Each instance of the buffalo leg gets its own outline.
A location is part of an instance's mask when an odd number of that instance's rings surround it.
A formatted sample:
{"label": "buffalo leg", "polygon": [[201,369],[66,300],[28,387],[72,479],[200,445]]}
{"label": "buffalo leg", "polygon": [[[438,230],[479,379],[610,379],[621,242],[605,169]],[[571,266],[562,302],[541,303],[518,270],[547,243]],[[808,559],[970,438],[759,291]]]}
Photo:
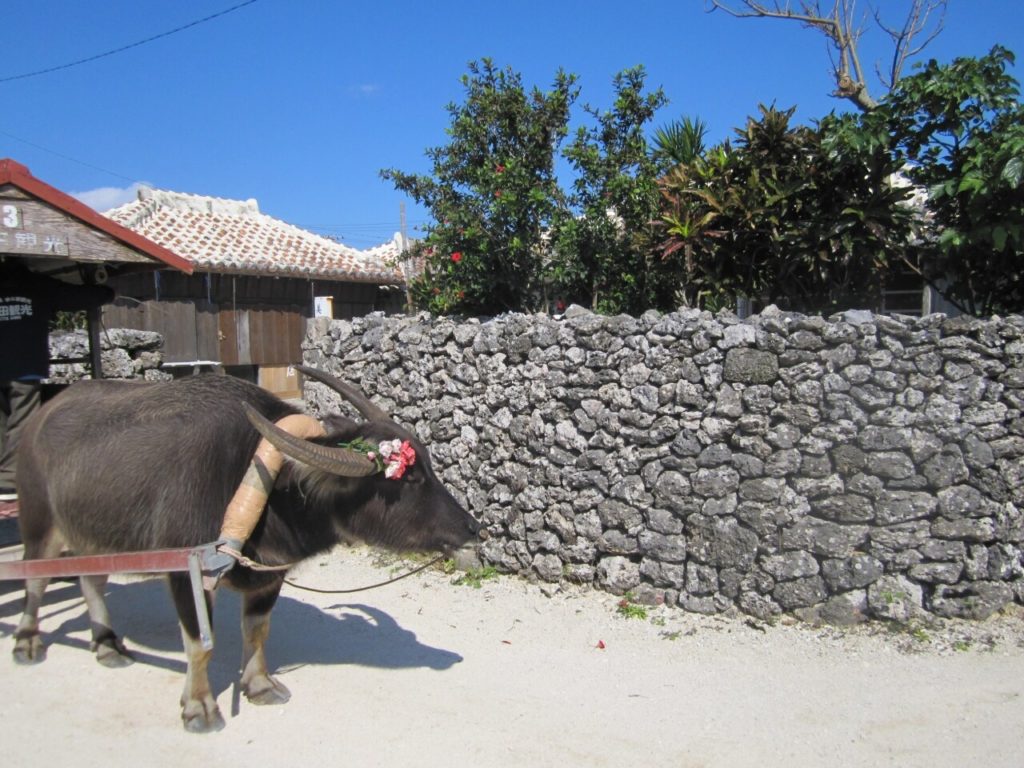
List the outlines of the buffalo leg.
{"label": "buffalo leg", "polygon": [[[190,582],[187,575],[171,574],[169,578],[173,598],[178,612],[187,664],[186,680],[180,702],[182,707],[182,718],[185,729],[191,732],[203,733],[221,730],[225,723],[211,689],[208,676],[208,666],[213,652],[204,649],[199,639],[199,630]],[[206,609],[212,619],[212,606],[211,593],[206,592]]]}
{"label": "buffalo leg", "polygon": [[107,580],[106,575],[80,576],[80,584],[89,612],[92,635],[91,649],[96,653],[97,662],[112,669],[130,665],[134,660],[117,636],[113,629],[111,620],[104,596],[104,590]]}
{"label": "buffalo leg", "polygon": [[[46,656],[46,650],[40,635],[38,617],[44,594],[50,578],[26,579],[26,594],[24,611],[15,634],[14,661],[20,664],[31,664],[43,662]],[[58,556],[63,548],[63,541],[54,529],[50,528],[41,537],[26,539],[23,559],[54,558]]]}
{"label": "buffalo leg", "polygon": [[256,704],[282,704],[288,701],[291,694],[287,687],[270,675],[267,669],[265,654],[265,645],[270,629],[270,614],[284,581],[277,580],[268,588],[258,592],[247,592],[244,596],[242,619],[243,659],[241,686],[248,700]]}

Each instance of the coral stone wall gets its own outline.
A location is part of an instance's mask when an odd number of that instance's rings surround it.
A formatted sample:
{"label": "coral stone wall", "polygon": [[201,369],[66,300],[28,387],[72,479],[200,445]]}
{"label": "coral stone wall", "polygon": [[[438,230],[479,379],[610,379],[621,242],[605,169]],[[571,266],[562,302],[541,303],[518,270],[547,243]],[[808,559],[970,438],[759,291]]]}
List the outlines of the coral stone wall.
{"label": "coral stone wall", "polygon": [[[905,620],[923,612],[979,619],[1024,596],[1024,318],[897,318],[853,310],[827,319],[769,309],[747,320],[692,310],[605,318],[573,306],[562,318],[512,314],[485,321],[373,315],[351,321],[311,321],[304,347],[304,363],[353,381],[428,444],[437,472],[489,529],[481,554],[484,562],[549,581],[570,580],[702,612],[743,611],[763,618],[786,611],[843,624],[875,617]],[[305,391],[313,411],[339,408],[333,393],[311,382]]]}
{"label": "coral stone wall", "polygon": [[[100,334],[101,364],[105,378],[128,379],[167,380],[172,377],[161,370],[163,337],[156,332],[127,329],[111,329]],[[88,334],[83,330],[51,333],[49,337],[50,357],[54,360],[84,358],[89,356]],[[52,363],[49,380],[56,383],[68,383],[91,376],[90,367],[82,363]]]}

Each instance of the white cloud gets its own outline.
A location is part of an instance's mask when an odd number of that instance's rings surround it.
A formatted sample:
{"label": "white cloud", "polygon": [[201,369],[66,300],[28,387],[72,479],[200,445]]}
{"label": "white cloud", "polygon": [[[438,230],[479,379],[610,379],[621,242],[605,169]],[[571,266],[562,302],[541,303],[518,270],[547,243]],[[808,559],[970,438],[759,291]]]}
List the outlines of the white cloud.
{"label": "white cloud", "polygon": [[99,212],[105,212],[119,206],[136,200],[138,189],[143,186],[151,186],[143,182],[136,182],[124,188],[110,187],[103,187],[81,192],[70,192],[71,196]]}
{"label": "white cloud", "polygon": [[358,95],[368,96],[374,94],[380,90],[380,86],[375,83],[365,83],[361,84],[355,85],[349,87],[349,92]]}

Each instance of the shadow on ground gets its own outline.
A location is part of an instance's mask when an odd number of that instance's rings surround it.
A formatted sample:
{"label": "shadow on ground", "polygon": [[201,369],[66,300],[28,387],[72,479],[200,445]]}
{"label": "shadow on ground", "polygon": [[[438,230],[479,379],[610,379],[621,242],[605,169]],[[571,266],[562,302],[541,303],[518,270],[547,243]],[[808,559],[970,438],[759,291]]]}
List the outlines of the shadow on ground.
{"label": "shadow on ground", "polygon": [[[391,669],[426,668],[443,672],[463,660],[459,654],[421,643],[413,631],[403,628],[390,614],[364,604],[345,604],[323,609],[283,595],[273,611],[271,635],[267,647],[268,666],[282,674],[305,665],[352,665]],[[108,585],[107,601],[116,628],[138,663],[185,673],[180,632],[167,587],[161,578],[132,583]],[[89,653],[88,618],[77,584],[58,580],[50,586],[39,618],[46,645],[64,645]],[[223,589],[217,596],[214,621],[215,651],[209,670],[211,684],[216,694],[236,683],[241,657],[240,596]],[[10,644],[22,610],[23,588],[7,589],[0,591],[0,632]]]}

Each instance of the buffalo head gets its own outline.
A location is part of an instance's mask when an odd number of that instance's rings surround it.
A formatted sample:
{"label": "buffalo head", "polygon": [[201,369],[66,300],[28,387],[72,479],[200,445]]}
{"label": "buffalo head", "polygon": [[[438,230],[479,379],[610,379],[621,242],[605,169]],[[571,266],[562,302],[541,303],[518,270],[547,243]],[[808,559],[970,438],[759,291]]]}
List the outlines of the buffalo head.
{"label": "buffalo head", "polygon": [[288,433],[249,406],[245,408],[249,420],[261,435],[283,454],[295,462],[288,482],[289,492],[301,494],[319,507],[333,505],[331,512],[338,526],[350,537],[394,550],[439,550],[450,553],[474,539],[481,527],[450,493],[435,475],[427,449],[411,434],[354,387],[330,375],[304,366],[297,367],[301,372],[331,388],[354,406],[364,420],[359,422],[338,415],[324,419],[326,435],[309,439]]}

